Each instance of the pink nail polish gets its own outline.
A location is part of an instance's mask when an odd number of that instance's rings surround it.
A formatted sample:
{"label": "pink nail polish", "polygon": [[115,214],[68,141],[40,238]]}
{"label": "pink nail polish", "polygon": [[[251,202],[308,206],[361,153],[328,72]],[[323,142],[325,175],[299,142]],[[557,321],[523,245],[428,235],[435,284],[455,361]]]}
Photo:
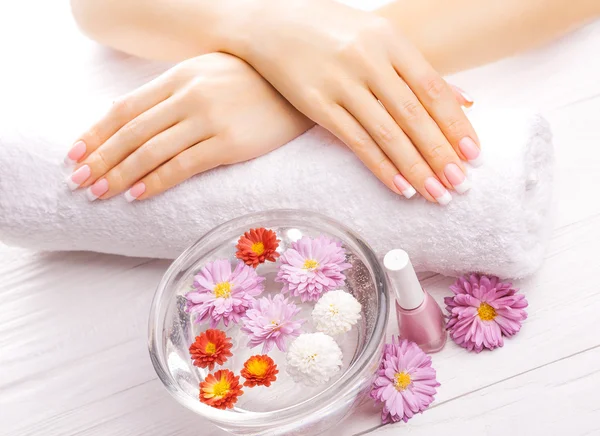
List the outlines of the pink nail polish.
{"label": "pink nail polish", "polygon": [[444,317],[440,307],[432,297],[421,286],[408,255],[404,250],[396,249],[386,253],[383,261],[389,286],[396,298],[396,311],[400,338],[415,342],[425,353],[432,353],[442,350],[447,340]]}
{"label": "pink nail polish", "polygon": [[146,188],[145,184],[143,182],[139,182],[136,184],[123,194],[126,200],[126,201],[131,203],[132,202],[138,198],[145,192]]}
{"label": "pink nail polish", "polygon": [[412,185],[402,176],[398,173],[393,179],[394,184],[402,194],[404,196],[409,199],[415,195],[416,191]]}
{"label": "pink nail polish", "polygon": [[90,167],[88,165],[84,165],[78,169],[70,176],[66,180],[68,187],[73,191],[75,190],[84,182],[90,177],[91,173]]}
{"label": "pink nail polish", "polygon": [[468,161],[472,166],[477,167],[482,164],[482,160],[481,151],[474,141],[470,137],[465,137],[459,141],[459,147],[461,151]]}
{"label": "pink nail polish", "polygon": [[470,181],[468,180],[466,176],[460,168],[455,163],[447,164],[444,170],[444,173],[449,182],[453,185],[454,189],[460,194],[461,194],[469,190],[471,187]]}
{"label": "pink nail polish", "polygon": [[452,200],[452,196],[442,184],[436,179],[432,177],[428,177],[425,182],[425,187],[429,194],[434,197],[437,202],[441,205],[446,205]]}
{"label": "pink nail polish", "polygon": [[86,195],[89,201],[93,201],[105,194],[108,190],[109,186],[107,180],[103,178],[97,181],[91,186],[86,190]]}
{"label": "pink nail polish", "polygon": [[81,140],[76,142],[68,153],[64,160],[65,165],[70,166],[74,165],[85,155],[86,149],[86,144]]}

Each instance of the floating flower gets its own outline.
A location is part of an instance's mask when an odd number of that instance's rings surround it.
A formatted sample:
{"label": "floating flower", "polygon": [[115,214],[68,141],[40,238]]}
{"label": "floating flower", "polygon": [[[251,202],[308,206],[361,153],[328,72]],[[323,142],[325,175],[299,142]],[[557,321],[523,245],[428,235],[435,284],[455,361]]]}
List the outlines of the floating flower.
{"label": "floating flower", "polygon": [[314,386],[323,384],[330,380],[342,368],[342,352],[338,345],[333,338],[321,332],[315,333],[306,333],[301,335],[296,339],[292,343],[286,356],[287,364],[286,371],[296,383],[301,383],[308,386]]}
{"label": "floating flower", "polygon": [[232,408],[237,401],[238,397],[243,394],[242,387],[239,382],[239,376],[235,376],[233,372],[227,369],[217,371],[213,374],[209,374],[204,381],[200,383],[200,392],[199,397],[201,402],[218,409],[225,409]]}
{"label": "floating flower", "polygon": [[252,229],[244,234],[238,241],[236,257],[252,267],[256,268],[261,263],[266,261],[275,262],[279,255],[276,251],[280,241],[278,240],[274,231],[262,228]]}
{"label": "floating flower", "polygon": [[246,379],[243,386],[253,387],[259,385],[269,387],[272,382],[276,381],[276,374],[278,374],[277,366],[274,362],[273,359],[266,355],[256,355],[251,357],[244,363],[244,367],[241,371],[241,375]]}
{"label": "floating flower", "polygon": [[480,276],[473,273],[469,278],[461,277],[450,288],[455,295],[445,298],[446,308],[450,315],[447,325],[451,338],[459,345],[471,351],[479,352],[486,348],[492,350],[503,345],[503,336],[510,337],[516,334],[521,328],[521,322],[527,318],[527,314],[524,310],[528,305],[524,295],[517,293],[518,289],[514,289],[511,283],[502,282],[496,277]]}
{"label": "floating flower", "polygon": [[282,290],[283,294],[288,292],[293,296],[299,296],[302,302],[318,300],[322,293],[343,285],[345,281],[345,275],[341,272],[351,267],[351,264],[345,262],[345,251],[340,244],[322,235],[314,239],[305,236],[291,244],[291,248],[287,249],[281,257],[281,265],[275,280],[284,284]]}
{"label": "floating flower", "polygon": [[240,262],[232,273],[229,259],[220,259],[206,264],[194,279],[194,290],[185,294],[188,301],[187,311],[196,315],[196,322],[210,321],[210,327],[215,328],[222,319],[226,327],[230,321],[237,323],[257,296],[264,290],[264,278],[257,275],[254,269]]}
{"label": "floating flower", "polygon": [[334,336],[339,334],[348,332],[356,322],[360,319],[361,313],[361,305],[354,296],[342,290],[336,290],[325,293],[316,303],[312,312],[312,317],[316,330]]}
{"label": "floating flower", "polygon": [[262,354],[266,354],[276,345],[280,351],[286,351],[286,339],[293,337],[297,337],[300,333],[300,329],[305,320],[295,320],[293,319],[300,311],[293,302],[289,302],[281,293],[274,296],[263,297],[253,302],[252,307],[248,309],[242,321],[242,325],[241,331],[249,335],[250,339],[248,346],[252,348],[257,346],[263,344]]}
{"label": "floating flower", "polygon": [[190,346],[189,351],[195,366],[202,368],[208,368],[211,372],[216,364],[223,365],[227,360],[227,358],[233,355],[230,351],[232,347],[231,338],[227,337],[225,333],[220,330],[210,329],[197,336],[194,343]]}
{"label": "floating flower", "polygon": [[392,344],[386,344],[383,358],[371,391],[371,397],[378,402],[383,403],[382,422],[385,423],[402,421],[407,422],[410,418],[428,408],[433,401],[436,389],[440,385],[436,379],[436,371],[431,365],[431,359],[413,342],[392,337]]}

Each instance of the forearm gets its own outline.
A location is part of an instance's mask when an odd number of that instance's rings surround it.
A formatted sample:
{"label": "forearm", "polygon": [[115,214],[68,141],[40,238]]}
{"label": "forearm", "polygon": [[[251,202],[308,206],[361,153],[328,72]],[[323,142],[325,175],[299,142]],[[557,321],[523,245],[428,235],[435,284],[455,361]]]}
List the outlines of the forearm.
{"label": "forearm", "polygon": [[[220,51],[234,42],[239,31],[236,19],[244,16],[233,14],[234,6],[244,4],[248,0],[70,0],[74,17],[83,32],[100,43],[124,52],[147,58],[174,61],[178,61],[202,54]],[[236,12],[242,12],[240,7]]]}
{"label": "forearm", "polygon": [[455,0],[450,2],[446,0],[396,0],[376,12],[390,20],[406,34],[438,71],[445,74],[488,63],[543,44],[567,32],[600,15],[600,0]]}

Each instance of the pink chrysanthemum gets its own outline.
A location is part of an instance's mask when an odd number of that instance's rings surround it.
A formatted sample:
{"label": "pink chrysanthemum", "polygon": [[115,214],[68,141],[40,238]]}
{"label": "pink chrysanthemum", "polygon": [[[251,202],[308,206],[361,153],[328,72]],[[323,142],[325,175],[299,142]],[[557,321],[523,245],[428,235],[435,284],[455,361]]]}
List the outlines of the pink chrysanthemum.
{"label": "pink chrysanthemum", "polygon": [[524,309],[529,306],[523,294],[517,294],[518,289],[513,288],[511,283],[502,282],[496,277],[479,276],[473,273],[469,278],[461,277],[450,288],[455,295],[445,298],[446,309],[450,313],[447,325],[451,338],[459,345],[471,351],[479,352],[486,348],[492,350],[503,345],[503,336],[509,337],[515,334],[520,330],[522,321],[528,317]]}
{"label": "pink chrysanthemum", "polygon": [[252,307],[248,309],[242,321],[243,326],[240,330],[249,335],[250,339],[248,346],[252,348],[257,346],[263,344],[262,354],[267,354],[276,344],[280,351],[286,351],[286,345],[285,341],[289,338],[299,336],[301,332],[300,327],[306,320],[296,320],[292,319],[301,311],[294,303],[290,302],[280,294],[278,294],[274,297],[270,296],[261,298],[254,301]]}
{"label": "pink chrysanthemum", "polygon": [[264,278],[257,275],[252,267],[239,262],[232,273],[229,259],[220,259],[206,264],[204,268],[194,277],[194,290],[185,295],[188,302],[187,309],[189,313],[196,314],[196,322],[210,321],[210,327],[215,328],[221,320],[227,327],[230,321],[237,323],[251,305],[254,300],[264,289]]}
{"label": "pink chrysanthemum", "polygon": [[383,403],[382,422],[385,423],[402,421],[406,422],[416,414],[421,412],[428,408],[433,401],[436,393],[436,387],[440,386],[436,379],[436,371],[431,365],[431,358],[427,355],[413,342],[392,337],[392,343],[385,346],[383,358],[370,394],[372,398],[379,402]]}
{"label": "pink chrysanthemum", "polygon": [[318,300],[321,294],[343,285],[345,281],[345,275],[341,272],[351,267],[351,264],[345,262],[346,258],[345,251],[340,244],[322,235],[314,239],[305,236],[298,241],[292,243],[290,248],[285,251],[281,257],[281,264],[275,281],[283,283],[282,293],[288,292],[293,296],[299,296],[302,302]]}

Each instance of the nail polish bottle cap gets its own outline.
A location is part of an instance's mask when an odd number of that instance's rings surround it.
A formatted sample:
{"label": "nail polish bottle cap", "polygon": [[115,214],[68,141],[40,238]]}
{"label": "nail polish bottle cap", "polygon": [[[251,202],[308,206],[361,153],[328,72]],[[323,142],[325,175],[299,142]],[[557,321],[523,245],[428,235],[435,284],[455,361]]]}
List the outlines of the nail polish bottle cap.
{"label": "nail polish bottle cap", "polygon": [[411,310],[420,306],[423,302],[425,298],[425,294],[415,272],[408,255],[404,250],[399,249],[395,249],[388,252],[384,257],[383,262],[389,282],[393,288],[398,305],[405,310]]}

